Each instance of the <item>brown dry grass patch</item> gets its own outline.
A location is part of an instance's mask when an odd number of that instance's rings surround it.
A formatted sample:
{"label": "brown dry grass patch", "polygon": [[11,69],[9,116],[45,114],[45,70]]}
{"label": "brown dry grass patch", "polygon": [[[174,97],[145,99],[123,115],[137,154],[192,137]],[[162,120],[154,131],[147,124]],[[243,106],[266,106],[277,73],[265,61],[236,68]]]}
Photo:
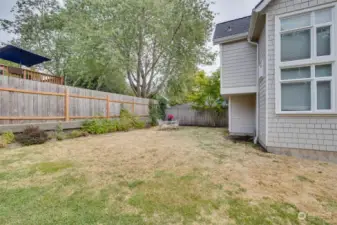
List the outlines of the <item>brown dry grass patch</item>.
{"label": "brown dry grass patch", "polygon": [[[64,184],[59,192],[65,197],[74,195],[84,185],[86,192],[93,196],[100,195],[102,191],[110,190],[106,197],[115,208],[124,213],[140,214],[146,217],[144,224],[154,224],[166,221],[171,224],[187,223],[208,224],[222,224],[235,223],[234,216],[230,219],[231,213],[226,213],[227,203],[218,202],[216,199],[237,198],[254,202],[264,201],[283,202],[292,204],[302,211],[321,218],[333,224],[337,224],[337,190],[335,186],[337,179],[337,165],[263,153],[248,143],[234,143],[224,137],[224,129],[200,128],[182,128],[176,131],[159,131],[155,129],[139,130],[126,133],[119,133],[75,139],[41,145],[8,150],[0,150],[0,187],[13,188],[22,188],[53,185],[61,179]],[[30,168],[47,162],[55,163],[68,162],[72,166],[67,166],[54,173],[37,173]],[[144,199],[151,200],[150,204],[161,202],[165,204],[171,203],[163,193],[168,190],[172,195],[172,208],[162,208],[163,213],[172,214],[172,221],[158,213],[153,206],[143,205]],[[188,208],[183,205],[185,195],[191,195],[188,201]],[[178,212],[188,210],[187,217],[181,216]],[[199,210],[198,204],[203,206],[195,217],[192,213]],[[182,195],[176,190],[176,186],[181,187]],[[153,193],[163,197],[157,198]],[[153,205],[160,208],[164,206],[158,205]],[[187,190],[192,188],[193,192]],[[166,176],[168,172],[171,176]]]}

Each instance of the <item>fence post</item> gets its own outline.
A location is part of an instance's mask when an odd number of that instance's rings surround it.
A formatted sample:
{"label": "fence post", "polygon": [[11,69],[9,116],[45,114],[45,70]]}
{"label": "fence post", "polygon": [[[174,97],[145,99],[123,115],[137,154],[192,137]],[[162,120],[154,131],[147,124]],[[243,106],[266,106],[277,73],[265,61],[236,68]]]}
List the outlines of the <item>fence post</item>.
{"label": "fence post", "polygon": [[110,116],[110,102],[109,95],[107,95],[106,100],[106,116],[109,120]]}
{"label": "fence post", "polygon": [[65,121],[69,121],[69,92],[67,88],[65,88],[65,94],[64,109],[64,113]]}

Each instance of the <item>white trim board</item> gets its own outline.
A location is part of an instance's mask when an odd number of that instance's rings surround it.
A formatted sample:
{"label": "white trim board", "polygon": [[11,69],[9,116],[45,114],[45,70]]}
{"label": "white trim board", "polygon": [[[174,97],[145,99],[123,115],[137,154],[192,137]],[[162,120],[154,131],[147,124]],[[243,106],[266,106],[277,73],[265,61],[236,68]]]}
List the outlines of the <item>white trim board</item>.
{"label": "white trim board", "polygon": [[268,112],[269,112],[268,106],[269,102],[269,93],[268,89],[269,77],[269,40],[269,22],[268,18],[269,14],[267,12],[266,14],[266,21],[265,25],[266,35],[266,55],[265,53],[266,61],[266,82],[265,80],[266,84],[266,94],[265,98],[266,110],[266,129],[266,136],[265,145],[268,146],[268,142],[269,124],[269,116]]}
{"label": "white trim board", "polygon": [[221,95],[229,95],[246,94],[257,93],[257,88],[259,87],[255,86],[251,86],[249,87],[243,87],[227,88],[221,88]]}
{"label": "white trim board", "polygon": [[259,6],[254,9],[254,11],[259,12],[261,12],[264,8],[265,10],[265,6],[266,8],[270,2],[274,0],[263,0],[265,1],[261,2]]}
{"label": "white trim board", "polygon": [[234,35],[227,37],[220,38],[213,40],[213,45],[223,44],[237,41],[247,39],[248,37],[248,32],[244,33],[242,33],[240,34]]}
{"label": "white trim board", "polygon": [[228,129],[230,133],[231,131],[231,103],[232,105],[231,101],[231,97],[229,95],[229,99],[228,112]]}

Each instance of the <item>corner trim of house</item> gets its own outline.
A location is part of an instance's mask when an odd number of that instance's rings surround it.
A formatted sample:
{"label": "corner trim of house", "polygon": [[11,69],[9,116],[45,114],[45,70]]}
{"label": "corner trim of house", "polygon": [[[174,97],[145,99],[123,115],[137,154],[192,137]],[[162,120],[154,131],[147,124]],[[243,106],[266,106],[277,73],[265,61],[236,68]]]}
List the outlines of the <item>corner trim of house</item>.
{"label": "corner trim of house", "polygon": [[248,87],[243,87],[227,88],[221,88],[221,94],[224,95],[230,95],[241,94],[245,94],[256,93],[257,91],[257,86],[252,86]]}
{"label": "corner trim of house", "polygon": [[266,14],[266,21],[265,25],[266,35],[266,52],[265,56],[266,58],[266,89],[266,110],[266,128],[265,126],[266,132],[266,136],[265,145],[268,146],[268,142],[269,124],[268,106],[269,93],[268,88],[269,76],[269,60],[268,62],[269,56],[269,23],[268,19],[269,14],[267,12]]}
{"label": "corner trim of house", "polygon": [[229,96],[229,100],[228,111],[228,130],[230,134],[231,130],[231,109],[232,105],[231,107],[232,102],[230,101],[232,101],[231,96]]}
{"label": "corner trim of house", "polygon": [[244,33],[243,33],[236,35],[234,35],[227,37],[215,39],[213,41],[213,45],[223,44],[237,41],[242,40],[244,40],[248,38],[248,32]]}

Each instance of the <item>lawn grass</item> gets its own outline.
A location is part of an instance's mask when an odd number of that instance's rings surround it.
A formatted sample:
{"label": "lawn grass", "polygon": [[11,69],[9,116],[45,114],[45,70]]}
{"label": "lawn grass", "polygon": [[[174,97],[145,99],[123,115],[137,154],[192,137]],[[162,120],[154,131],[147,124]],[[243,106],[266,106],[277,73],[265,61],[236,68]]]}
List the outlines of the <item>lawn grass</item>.
{"label": "lawn grass", "polygon": [[[6,162],[0,165],[0,224],[136,224],[231,224],[235,225],[304,224],[320,225],[335,224],[336,206],[337,201],[332,184],[337,180],[331,172],[336,171],[336,165],[305,161],[262,153],[245,143],[232,143],[224,138],[222,129],[198,128],[184,128],[178,131],[166,132],[153,130],[137,131],[84,138],[80,140],[69,140],[55,144],[51,143],[12,150],[4,150],[0,152],[0,162]],[[306,215],[305,220],[299,220],[298,216],[301,211]],[[314,167],[318,168],[322,177],[316,176]],[[326,183],[321,180],[330,178]],[[315,210],[322,207],[322,212]],[[315,199],[308,198],[315,195]]]}

